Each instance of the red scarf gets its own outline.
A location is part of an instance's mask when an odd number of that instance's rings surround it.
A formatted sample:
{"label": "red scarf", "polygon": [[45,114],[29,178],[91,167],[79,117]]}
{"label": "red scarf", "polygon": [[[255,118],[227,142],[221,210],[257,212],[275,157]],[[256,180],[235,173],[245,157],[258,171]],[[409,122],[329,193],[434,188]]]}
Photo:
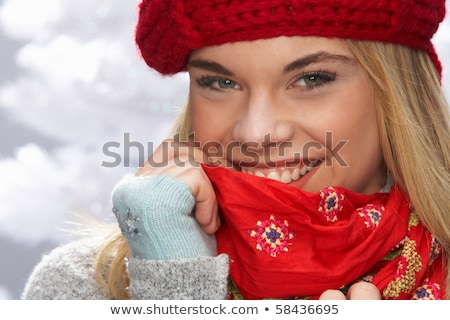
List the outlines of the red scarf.
{"label": "red scarf", "polygon": [[310,193],[274,180],[254,176],[224,168],[203,166],[215,189],[222,216],[222,225],[216,235],[219,253],[227,253],[230,258],[230,277],[244,299],[279,298],[317,298],[326,289],[344,289],[354,282],[360,280],[370,281],[378,287],[384,299],[442,299],[444,295],[443,280],[444,282],[441,248],[434,238],[421,224],[415,213],[411,213],[409,203],[399,188],[394,186],[390,193],[359,194],[340,187],[328,187],[317,193]]}

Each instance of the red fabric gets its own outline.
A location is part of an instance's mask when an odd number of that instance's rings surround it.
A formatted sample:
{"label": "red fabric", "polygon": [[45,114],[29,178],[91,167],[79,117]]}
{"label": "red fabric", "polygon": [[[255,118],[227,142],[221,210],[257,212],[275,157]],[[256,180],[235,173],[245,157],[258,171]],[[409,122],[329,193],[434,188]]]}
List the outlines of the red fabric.
{"label": "red fabric", "polygon": [[[416,215],[410,213],[409,204],[402,192],[395,185],[390,193],[378,193],[370,195],[358,194],[339,187],[326,188],[317,193],[309,193],[273,180],[261,178],[224,168],[203,166],[214,186],[221,211],[223,223],[217,234],[218,251],[230,255],[230,276],[245,299],[308,297],[315,298],[325,290],[342,288],[362,277],[378,286],[384,299],[402,299],[430,297],[438,299],[443,296],[443,276],[439,246],[431,235],[419,222]],[[389,259],[383,260],[390,253]]]}
{"label": "red fabric", "polygon": [[366,0],[362,1],[348,0],[256,0],[249,1],[235,0],[143,0],[140,6],[139,19],[136,30],[136,41],[143,57],[149,66],[163,74],[172,74],[185,70],[187,61],[192,50],[207,46],[218,45],[230,42],[272,38],[280,36],[320,36],[391,42],[427,51],[441,73],[441,65],[430,40],[445,16],[445,0]]}

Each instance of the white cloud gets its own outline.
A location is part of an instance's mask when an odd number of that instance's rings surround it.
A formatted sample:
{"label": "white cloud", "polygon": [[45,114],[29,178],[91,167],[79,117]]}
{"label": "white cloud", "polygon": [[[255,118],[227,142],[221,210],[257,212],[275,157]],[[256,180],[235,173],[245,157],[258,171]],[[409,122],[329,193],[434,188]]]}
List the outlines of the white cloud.
{"label": "white cloud", "polygon": [[63,14],[60,0],[41,0],[37,1],[29,0],[8,0],[10,1],[5,1],[0,11],[0,26],[7,34],[16,39],[25,40],[36,38],[40,39],[49,37],[52,26],[56,22],[61,20]]}
{"label": "white cloud", "polygon": [[44,45],[40,45],[33,43],[27,45],[18,53],[17,60],[19,66],[32,72],[37,73],[43,76],[45,82],[54,86],[53,89],[75,84],[76,81],[87,82],[93,82],[96,76],[103,57],[108,49],[106,44],[100,40],[82,43],[66,35],[59,35]]}
{"label": "white cloud", "polygon": [[[25,70],[16,81],[0,88],[0,104],[14,118],[28,126],[63,143],[83,144],[94,148],[127,132],[132,132],[136,139],[160,141],[174,119],[176,109],[183,105],[187,94],[187,75],[180,75],[170,78],[163,78],[154,72],[149,70],[140,58],[133,42],[136,3],[131,1],[81,0],[76,2],[69,0],[59,0],[41,4],[48,12],[42,14],[50,18],[37,21],[32,27],[37,30],[44,30],[47,37],[43,37],[30,31],[27,35],[30,39],[17,54],[17,63]],[[0,13],[1,17],[9,17],[3,22],[10,34],[19,38],[24,36],[16,26],[16,16],[19,22],[26,3],[37,3],[30,0],[13,1],[8,0]]]}
{"label": "white cloud", "polygon": [[88,152],[77,146],[70,146],[47,152],[35,145],[27,145],[19,149],[14,159],[4,159],[0,163],[0,175],[2,179],[0,186],[0,217],[1,233],[16,241],[29,245],[33,245],[45,240],[55,241],[64,239],[68,235],[57,229],[68,229],[67,221],[76,220],[76,215],[91,215],[101,220],[112,217],[110,207],[110,192],[116,182],[126,171],[119,168],[109,169],[101,166],[102,157]]}

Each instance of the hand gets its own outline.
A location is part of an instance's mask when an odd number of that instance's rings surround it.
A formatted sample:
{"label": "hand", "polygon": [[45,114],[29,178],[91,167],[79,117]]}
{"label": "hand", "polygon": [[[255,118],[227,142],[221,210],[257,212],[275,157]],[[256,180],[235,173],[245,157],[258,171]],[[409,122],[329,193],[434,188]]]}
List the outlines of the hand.
{"label": "hand", "polygon": [[154,152],[139,170],[137,171],[136,176],[144,176],[167,175],[172,176],[184,182],[189,188],[195,200],[195,217],[206,233],[211,234],[216,232],[220,225],[220,220],[218,214],[218,205],[213,187],[208,177],[199,164],[208,162],[207,155],[197,146],[192,142],[185,143],[176,141],[171,139],[166,139]]}
{"label": "hand", "polygon": [[167,260],[189,258],[204,256],[215,256],[217,252],[215,236],[206,234],[201,228],[193,215],[195,202],[190,190],[183,181],[168,175],[159,175],[147,177],[126,177],[114,188],[113,195],[114,212],[116,216],[123,235],[126,237],[132,256],[150,260]]}
{"label": "hand", "polygon": [[318,300],[381,300],[381,295],[377,287],[370,283],[362,281],[354,284],[350,287],[346,297],[340,290],[328,290],[322,293]]}

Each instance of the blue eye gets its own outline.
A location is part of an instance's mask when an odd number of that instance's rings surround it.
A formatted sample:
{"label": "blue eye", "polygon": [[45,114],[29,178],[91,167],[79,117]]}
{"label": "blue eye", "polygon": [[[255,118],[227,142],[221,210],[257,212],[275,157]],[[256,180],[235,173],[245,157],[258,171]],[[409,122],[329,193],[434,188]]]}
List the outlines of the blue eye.
{"label": "blue eye", "polygon": [[234,81],[226,78],[216,77],[204,76],[197,80],[197,83],[202,87],[208,87],[212,89],[220,90],[233,89],[240,89],[240,86]]}
{"label": "blue eye", "polygon": [[316,88],[322,85],[326,84],[335,80],[336,79],[336,75],[332,73],[320,71],[321,72],[313,72],[302,75],[295,80],[293,84],[289,86],[290,88],[298,86],[300,87],[304,87],[308,89]]}
{"label": "blue eye", "polygon": [[222,89],[230,89],[235,88],[237,84],[233,81],[228,79],[217,79],[217,86]]}

